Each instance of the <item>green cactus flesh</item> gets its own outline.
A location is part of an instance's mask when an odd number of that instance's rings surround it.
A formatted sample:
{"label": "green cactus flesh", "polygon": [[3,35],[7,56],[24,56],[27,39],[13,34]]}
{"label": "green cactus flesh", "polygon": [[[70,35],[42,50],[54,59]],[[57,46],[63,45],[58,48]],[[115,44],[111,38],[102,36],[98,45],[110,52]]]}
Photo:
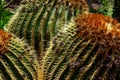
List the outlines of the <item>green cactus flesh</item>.
{"label": "green cactus flesh", "polygon": [[105,16],[97,14],[92,14],[86,15],[88,14],[84,14],[82,15],[81,15],[72,22],[69,22],[69,23],[65,25],[65,27],[60,30],[55,38],[51,41],[51,45],[50,46],[47,50],[45,56],[43,60],[43,65],[42,67],[44,71],[44,79],[47,80],[114,80],[119,79],[120,69],[119,71],[120,65],[119,61],[120,59],[120,34],[120,26],[118,22],[117,24],[117,21]]}
{"label": "green cactus flesh", "polygon": [[52,40],[52,38],[65,23],[69,21],[74,17],[81,12],[79,8],[74,6],[73,8],[72,5],[68,4],[61,4],[63,3],[58,1],[60,0],[48,0],[44,2],[40,2],[38,1],[34,4],[30,3],[25,5],[21,5],[16,12],[16,14],[14,15],[6,26],[8,30],[8,31],[13,33],[17,36],[24,39],[32,46],[39,52],[37,53],[42,53],[48,42],[48,41]]}
{"label": "green cactus flesh", "polygon": [[[0,80],[39,80],[37,79],[38,75],[37,77],[37,72],[38,68],[36,64],[37,61],[33,60],[35,59],[34,57],[35,55],[34,50],[31,49],[25,42],[20,39],[15,37],[11,37],[8,42],[7,45],[5,43],[4,46],[6,48],[2,48],[2,44],[1,46],[0,49],[2,49],[0,52]],[[1,36],[2,35],[5,33],[3,31],[1,35],[0,33],[0,41],[1,39],[1,37],[3,37],[7,35]],[[2,40],[8,39],[9,38],[5,38],[3,39]],[[0,42],[0,43],[1,45],[2,43]]]}

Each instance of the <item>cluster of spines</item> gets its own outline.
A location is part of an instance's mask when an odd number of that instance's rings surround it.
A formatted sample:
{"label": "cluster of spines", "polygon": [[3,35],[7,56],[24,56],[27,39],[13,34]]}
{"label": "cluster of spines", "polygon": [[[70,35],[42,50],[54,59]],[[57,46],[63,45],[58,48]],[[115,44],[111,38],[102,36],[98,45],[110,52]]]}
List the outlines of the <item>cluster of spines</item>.
{"label": "cluster of spines", "polygon": [[[102,44],[106,47],[116,48],[116,51],[119,51],[119,45],[120,47],[119,43],[120,44],[119,40],[120,36],[120,32],[119,28],[120,30],[120,25],[117,20],[111,19],[110,17],[99,14],[82,14],[84,15],[80,15],[75,19],[76,25],[77,23],[78,33],[77,31],[78,35],[79,36],[83,36],[87,38],[91,38],[95,39],[94,38],[98,40],[98,43]],[[98,19],[99,17],[99,21]]]}
{"label": "cluster of spines", "polygon": [[[108,17],[102,16],[104,15],[94,14],[90,14],[88,15],[84,15],[78,16],[75,20],[75,22],[70,22],[70,23],[67,28],[65,27],[61,30],[51,44],[50,48],[46,51],[45,57],[43,60],[43,64],[44,74],[45,79],[51,80],[55,79],[56,80],[94,80],[108,79],[111,80],[119,78],[119,69],[120,63],[118,62],[120,59],[119,55],[120,51],[118,48],[120,46],[118,42],[119,40],[120,42],[120,37],[119,39],[120,34],[116,35],[116,33],[120,33],[118,24],[119,23],[114,20]],[[86,33],[86,30],[92,28],[90,29],[96,30],[96,28],[100,29],[105,32],[105,28],[99,28],[102,27],[100,26],[105,27],[108,29],[106,32],[105,36],[109,38],[103,39],[106,41],[104,42],[99,42],[99,38],[103,38],[103,36],[99,36],[99,33],[102,33],[98,31],[98,33],[91,34],[92,30],[88,30],[90,31],[85,35],[83,34]],[[89,19],[87,16],[91,17],[90,20],[92,21],[96,21],[97,20],[93,18],[98,16],[103,18],[99,23],[95,22],[93,23],[89,23],[90,21],[86,22],[83,21]],[[106,35],[106,34],[109,34],[110,30],[107,28],[109,28],[111,27],[117,31],[119,32],[112,32],[113,36],[110,35]],[[115,44],[118,43],[118,46],[116,46],[110,42],[116,43]],[[114,41],[113,42],[112,38],[116,38],[114,37],[118,38]],[[88,23],[90,24],[87,25],[85,24]],[[105,23],[104,25],[102,24],[101,23]],[[112,44],[109,46],[107,45],[110,44]],[[88,28],[84,28],[84,27],[86,27]],[[81,30],[83,28],[85,29]],[[106,44],[107,41],[108,44]],[[99,24],[101,25],[96,25]]]}
{"label": "cluster of spines", "polygon": [[[38,77],[37,72],[38,68],[37,65],[37,61],[33,60],[35,59],[34,55],[35,55],[34,49],[33,51],[25,42],[20,39],[13,36],[9,38],[8,37],[9,41],[6,45],[3,45],[0,47],[4,46],[6,50],[5,50],[3,54],[2,52],[2,55],[0,51],[0,73],[1,80],[17,80],[15,79],[20,80],[26,80],[24,79],[31,80],[37,80]],[[0,36],[2,35],[1,33]],[[6,33],[5,31],[4,33]],[[5,34],[4,36],[6,36]]]}

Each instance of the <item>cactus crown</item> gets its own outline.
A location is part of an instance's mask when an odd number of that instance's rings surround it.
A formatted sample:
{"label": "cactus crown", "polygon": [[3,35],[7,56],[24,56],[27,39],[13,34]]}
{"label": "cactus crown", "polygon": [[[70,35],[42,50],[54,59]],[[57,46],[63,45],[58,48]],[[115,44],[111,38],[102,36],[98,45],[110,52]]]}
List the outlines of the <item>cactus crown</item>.
{"label": "cactus crown", "polygon": [[104,47],[109,47],[107,46],[114,48],[112,47],[119,49],[120,43],[119,44],[120,34],[120,25],[117,20],[115,20],[109,17],[103,16],[105,15],[97,14],[82,14],[75,18],[75,20],[78,30],[78,36],[82,36],[88,38],[92,38],[97,39],[98,43],[101,43],[99,44],[106,46]]}
{"label": "cactus crown", "polygon": [[5,50],[6,52],[6,50],[5,46],[9,43],[9,39],[10,39],[12,35],[8,34],[9,33],[2,31],[4,30],[0,30],[0,54],[2,54]]}

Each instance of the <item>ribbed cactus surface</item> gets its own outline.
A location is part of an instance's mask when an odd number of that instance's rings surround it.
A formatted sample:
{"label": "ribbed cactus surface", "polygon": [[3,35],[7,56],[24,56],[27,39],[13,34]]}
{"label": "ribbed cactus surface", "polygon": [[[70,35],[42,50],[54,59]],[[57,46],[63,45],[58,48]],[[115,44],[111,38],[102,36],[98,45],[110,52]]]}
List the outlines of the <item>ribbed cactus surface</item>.
{"label": "ribbed cactus surface", "polygon": [[43,65],[44,79],[47,80],[116,80],[120,79],[120,69],[119,71],[120,65],[120,25],[117,21],[105,16],[98,14],[84,14],[80,15],[73,20],[73,22],[69,22],[69,23],[65,25],[65,27],[61,29],[57,35],[53,40],[51,43],[50,47],[47,50],[45,56],[43,60]]}
{"label": "ribbed cactus surface", "polygon": [[65,3],[64,1],[60,0],[51,0],[43,1],[43,2],[38,0],[38,1],[24,5],[21,5],[14,16],[11,19],[6,27],[7,27],[9,32],[13,32],[15,35],[21,37],[19,38],[23,38],[31,45],[29,46],[33,46],[38,52],[38,53],[42,53],[48,42],[48,41],[52,40],[52,38],[65,23],[71,20],[71,18],[75,17],[77,14],[81,13],[81,9],[77,7],[76,7],[71,4],[67,2]]}
{"label": "ribbed cactus surface", "polygon": [[20,39],[15,37],[12,35],[5,32],[1,30],[0,31],[0,80],[38,80],[38,74],[37,76],[38,71],[37,62],[35,58],[35,54],[34,50],[31,49],[25,42]]}

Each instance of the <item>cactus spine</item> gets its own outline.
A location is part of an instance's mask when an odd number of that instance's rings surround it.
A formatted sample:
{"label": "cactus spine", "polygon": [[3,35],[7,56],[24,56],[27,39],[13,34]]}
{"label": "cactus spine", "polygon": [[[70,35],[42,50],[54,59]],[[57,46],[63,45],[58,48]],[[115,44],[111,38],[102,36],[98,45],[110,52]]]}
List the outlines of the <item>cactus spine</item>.
{"label": "cactus spine", "polygon": [[119,70],[120,62],[119,64],[120,56],[120,48],[119,50],[120,44],[120,26],[118,22],[117,21],[105,16],[98,14],[84,14],[80,15],[71,22],[61,30],[51,43],[51,44],[47,51],[43,60],[44,79],[47,80],[101,80],[105,79],[110,80],[115,80],[120,78],[119,75]]}
{"label": "cactus spine", "polygon": [[38,80],[37,69],[38,71],[37,63],[35,62],[38,62],[33,59],[35,59],[34,57],[35,53],[34,50],[31,49],[25,42],[18,38],[16,38],[16,37],[1,30],[0,31],[0,47],[1,45],[0,50],[0,80]]}

